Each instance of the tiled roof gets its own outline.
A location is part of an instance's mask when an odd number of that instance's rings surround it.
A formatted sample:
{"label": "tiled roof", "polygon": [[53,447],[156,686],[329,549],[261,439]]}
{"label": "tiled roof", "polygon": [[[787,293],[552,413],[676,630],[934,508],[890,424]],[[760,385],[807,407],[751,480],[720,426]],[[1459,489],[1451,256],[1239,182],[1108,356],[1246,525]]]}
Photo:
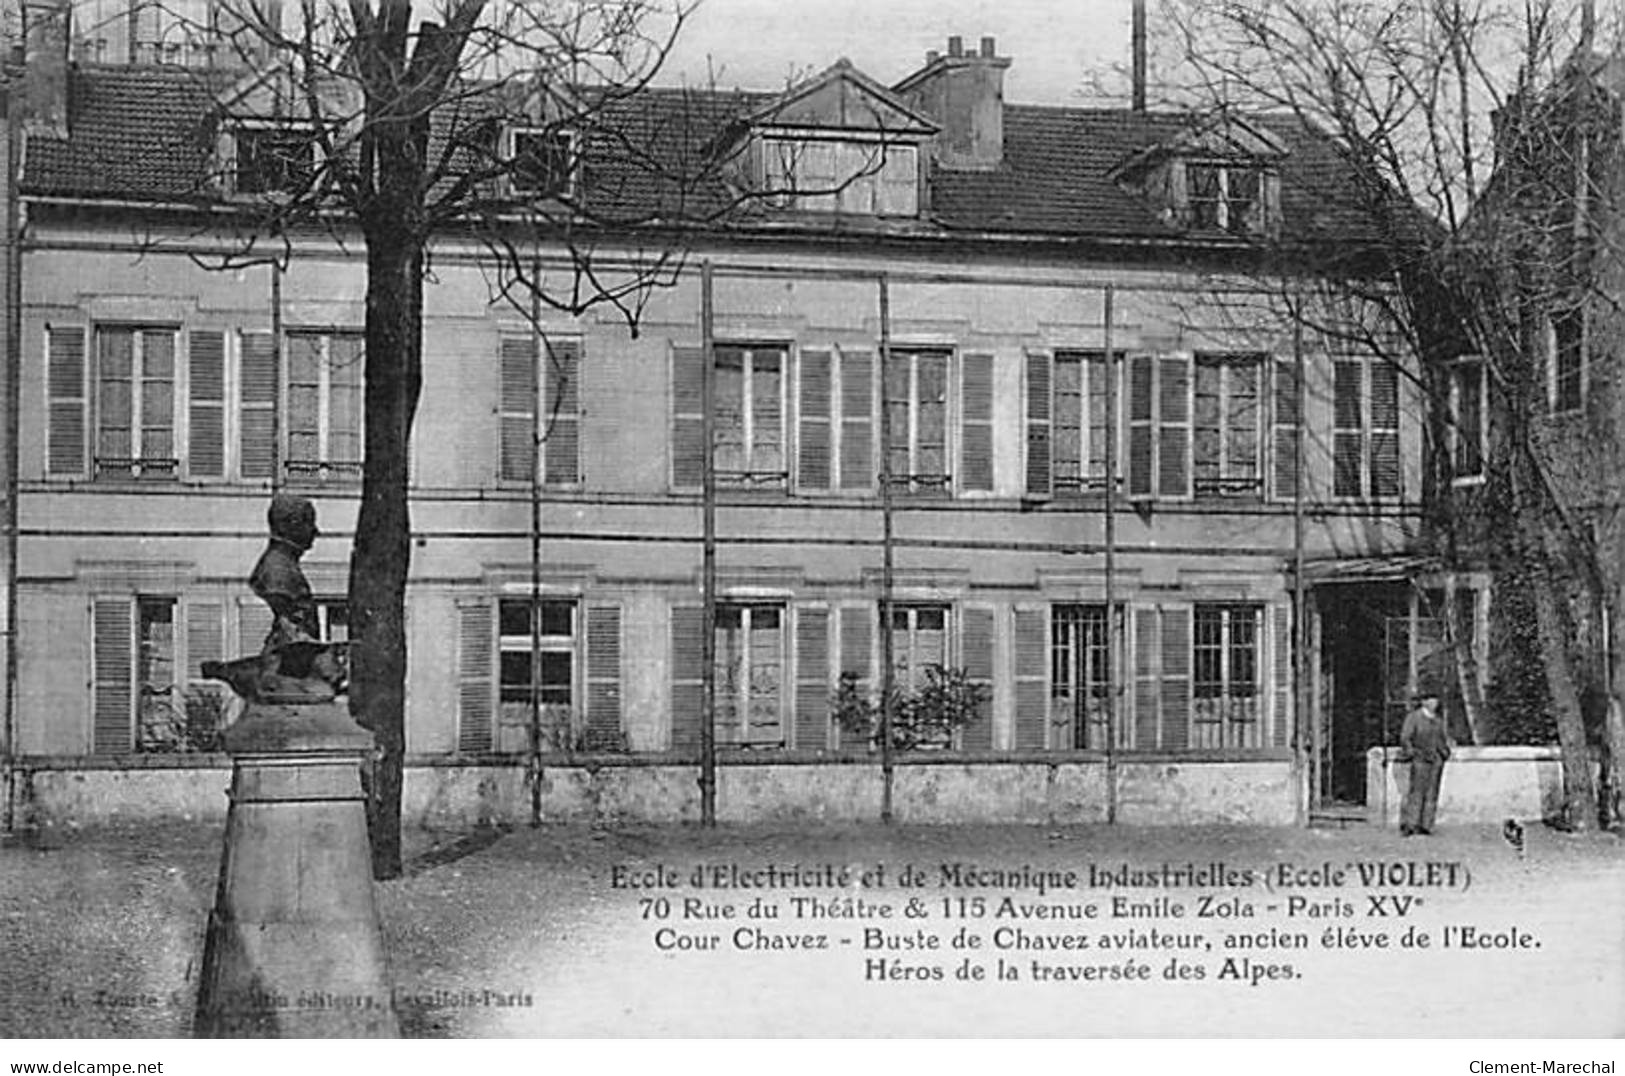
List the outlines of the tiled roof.
{"label": "tiled roof", "polygon": [[[1004,119],[1004,162],[991,172],[932,170],[928,218],[893,226],[905,232],[963,236],[974,234],[1056,239],[1175,239],[1180,233],[1150,201],[1117,185],[1109,173],[1137,152],[1176,139],[1193,121],[1183,114],[1007,104]],[[193,202],[200,196],[212,146],[211,112],[222,81],[191,69],[85,66],[76,70],[71,81],[71,137],[66,140],[35,136],[29,141],[24,190],[37,195]],[[729,205],[728,191],[714,178],[688,185],[672,177],[697,172],[695,162],[723,142],[732,123],[774,99],[771,94],[653,89],[614,106],[589,140],[600,148],[587,154],[584,181],[607,220],[704,219]],[[1346,238],[1359,229],[1330,209],[1343,169],[1330,141],[1290,119],[1255,118],[1286,143],[1289,151],[1281,167],[1284,233]],[[875,229],[878,223],[813,218],[809,213],[797,223],[818,231]],[[742,226],[766,224],[759,212],[748,214]]]}

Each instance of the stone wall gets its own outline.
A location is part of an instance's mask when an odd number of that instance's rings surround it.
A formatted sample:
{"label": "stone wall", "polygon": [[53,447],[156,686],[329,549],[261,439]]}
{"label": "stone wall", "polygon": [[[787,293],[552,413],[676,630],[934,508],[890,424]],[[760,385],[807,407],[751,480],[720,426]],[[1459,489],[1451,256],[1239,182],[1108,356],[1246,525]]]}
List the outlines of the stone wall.
{"label": "stone wall", "polygon": [[[1440,825],[1498,823],[1510,818],[1531,822],[1560,815],[1563,801],[1561,756],[1558,747],[1504,746],[1500,747],[1457,747],[1446,765],[1440,791],[1438,819]],[[1368,819],[1374,824],[1396,827],[1409,769],[1397,761],[1398,748],[1376,747],[1367,752]]]}

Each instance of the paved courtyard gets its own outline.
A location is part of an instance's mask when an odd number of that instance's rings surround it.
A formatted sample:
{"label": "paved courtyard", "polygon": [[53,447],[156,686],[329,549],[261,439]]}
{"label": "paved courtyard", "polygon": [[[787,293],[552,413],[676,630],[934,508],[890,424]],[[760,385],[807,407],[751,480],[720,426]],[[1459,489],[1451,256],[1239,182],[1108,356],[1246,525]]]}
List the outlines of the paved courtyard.
{"label": "paved courtyard", "polygon": [[[1612,835],[1573,836],[1533,826],[1521,855],[1488,825],[1411,840],[1371,829],[946,827],[547,827],[471,835],[411,834],[408,876],[377,888],[396,1007],[406,1034],[422,1036],[1051,1035],[1615,1036],[1625,1032],[1625,845]],[[0,1001],[0,1036],[175,1036],[189,1033],[206,914],[214,896],[222,830],[178,825],[74,832],[41,843],[9,838],[0,850],[0,948],[8,972]]]}

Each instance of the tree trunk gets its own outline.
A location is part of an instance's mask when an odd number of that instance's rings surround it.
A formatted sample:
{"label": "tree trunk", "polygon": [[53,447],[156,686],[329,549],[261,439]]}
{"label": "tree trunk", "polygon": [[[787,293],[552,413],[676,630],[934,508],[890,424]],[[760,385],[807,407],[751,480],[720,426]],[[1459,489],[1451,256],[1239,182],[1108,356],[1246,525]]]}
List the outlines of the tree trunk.
{"label": "tree trunk", "polygon": [[356,720],[373,731],[379,751],[371,782],[368,811],[375,879],[397,878],[401,872],[401,802],[405,741],[405,679],[407,664],[404,610],[411,551],[411,529],[407,487],[410,435],[421,385],[422,247],[404,220],[394,228],[369,229],[365,375],[365,463],[361,507],[357,523],[349,589],[352,624],[350,700]]}

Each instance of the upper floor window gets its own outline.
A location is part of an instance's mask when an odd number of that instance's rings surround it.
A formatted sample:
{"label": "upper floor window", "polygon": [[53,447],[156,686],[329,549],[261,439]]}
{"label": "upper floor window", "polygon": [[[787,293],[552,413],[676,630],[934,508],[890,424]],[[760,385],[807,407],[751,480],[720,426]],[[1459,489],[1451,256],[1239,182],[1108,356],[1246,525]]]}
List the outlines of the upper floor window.
{"label": "upper floor window", "polygon": [[892,483],[904,488],[924,491],[945,490],[950,487],[949,460],[949,351],[934,349],[906,350],[893,348],[885,358],[884,400],[886,409],[888,465]]}
{"label": "upper floor window", "polygon": [[570,132],[553,128],[517,128],[509,131],[509,188],[512,195],[546,198],[566,197],[570,194],[573,171],[574,139]]}
{"label": "upper floor window", "polygon": [[1550,348],[1552,358],[1549,366],[1551,411],[1556,412],[1578,411],[1584,406],[1586,382],[1586,320],[1584,306],[1552,312]]}
{"label": "upper floor window", "polygon": [[1195,360],[1193,431],[1193,469],[1194,491],[1197,496],[1259,495],[1263,490],[1260,425],[1263,370],[1262,356],[1198,354]]}
{"label": "upper floor window", "polygon": [[1341,498],[1394,498],[1400,494],[1401,478],[1399,432],[1399,372],[1393,364],[1379,358],[1337,360],[1334,364],[1334,489],[1334,495]]}
{"label": "upper floor window", "polygon": [[768,138],[762,140],[762,184],[773,205],[800,210],[883,216],[915,216],[918,212],[918,153],[915,145],[868,141],[856,141]]}
{"label": "upper floor window", "polygon": [[[576,485],[581,480],[580,451],[581,415],[579,377],[582,347],[578,338],[560,338],[545,334],[505,334],[500,339],[499,478],[506,482],[538,482],[554,486]],[[543,376],[536,377],[539,365]]]}
{"label": "upper floor window", "polygon": [[362,460],[362,437],[364,336],[358,333],[288,332],[285,342],[287,357],[287,445],[286,468],[290,476],[321,480],[359,478]]}
{"label": "upper floor window", "polygon": [[782,488],[788,478],[785,451],[785,403],[787,388],[787,352],[783,346],[717,345],[714,350],[716,367],[715,464],[718,482],[739,485],[767,484]]}
{"label": "upper floor window", "polygon": [[228,172],[231,190],[240,195],[297,196],[309,190],[316,175],[317,147],[313,131],[308,125],[273,122],[245,122],[236,126],[231,137],[231,155]]}
{"label": "upper floor window", "polygon": [[1190,162],[1186,166],[1186,186],[1190,224],[1194,229],[1223,231],[1238,235],[1263,234],[1268,228],[1265,171],[1256,165],[1238,163]]}
{"label": "upper floor window", "polygon": [[1451,477],[1456,483],[1467,483],[1484,478],[1487,434],[1487,405],[1485,364],[1480,358],[1473,357],[1459,360],[1451,366],[1449,377],[1449,403],[1448,426],[1446,433]]}
{"label": "upper floor window", "polygon": [[96,476],[174,477],[178,467],[176,432],[176,331],[172,328],[145,328],[103,325],[96,330],[97,361],[95,367]]}

